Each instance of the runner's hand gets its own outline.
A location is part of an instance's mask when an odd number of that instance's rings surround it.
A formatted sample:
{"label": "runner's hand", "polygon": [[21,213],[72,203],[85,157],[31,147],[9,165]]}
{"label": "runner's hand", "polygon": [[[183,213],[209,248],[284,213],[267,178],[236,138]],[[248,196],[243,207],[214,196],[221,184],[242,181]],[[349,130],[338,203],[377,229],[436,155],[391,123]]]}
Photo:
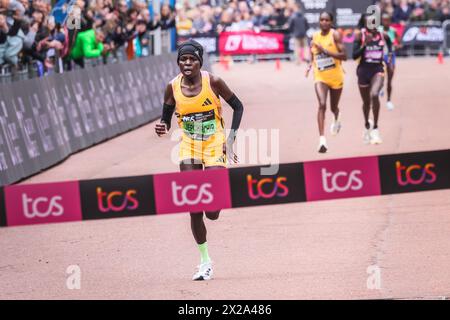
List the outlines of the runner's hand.
{"label": "runner's hand", "polygon": [[223,145],[223,151],[227,158],[228,163],[232,164],[233,163],[238,163],[239,161],[239,160],[236,154],[234,153],[233,148],[233,144],[232,142],[228,142]]}
{"label": "runner's hand", "polygon": [[321,44],[313,42],[313,44],[316,48],[318,52],[319,53],[325,52],[323,51],[325,50]]}
{"label": "runner's hand", "polygon": [[306,79],[308,77],[310,72],[312,68],[312,66],[310,63],[306,70],[305,75]]}
{"label": "runner's hand", "polygon": [[158,136],[161,136],[167,133],[168,132],[167,125],[166,123],[157,123],[155,127],[155,131]]}

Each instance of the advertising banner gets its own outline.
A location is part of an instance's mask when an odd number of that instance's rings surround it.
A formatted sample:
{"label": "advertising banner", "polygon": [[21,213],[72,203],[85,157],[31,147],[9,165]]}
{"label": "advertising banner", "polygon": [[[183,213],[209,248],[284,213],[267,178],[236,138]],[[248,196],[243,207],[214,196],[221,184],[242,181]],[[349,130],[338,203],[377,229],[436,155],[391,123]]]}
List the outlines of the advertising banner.
{"label": "advertising banner", "polygon": [[219,37],[219,48],[220,54],[227,55],[264,54],[280,54],[285,52],[284,37],[282,33],[263,32],[245,31],[240,32],[222,32]]}
{"label": "advertising banner", "polygon": [[443,44],[444,40],[444,31],[441,26],[434,25],[420,24],[414,24],[407,26],[403,33],[402,39],[402,43],[406,46],[422,45],[429,46],[439,46]]}
{"label": "advertising banner", "polygon": [[434,151],[430,152],[387,155],[379,156],[379,165],[381,176],[381,188],[382,194],[390,194],[441,189],[450,188],[450,150]]}
{"label": "advertising banner", "polygon": [[122,217],[129,217],[156,214],[154,197],[153,182],[153,176],[144,176],[116,178],[80,181],[81,205],[84,220],[99,219]]}
{"label": "advertising banner", "polygon": [[232,187],[231,191],[233,207],[240,207],[262,205],[276,204],[296,202],[302,202],[306,201],[304,176],[302,163],[294,163],[290,164],[280,164],[277,175],[261,175],[261,166],[252,167],[234,168],[229,170],[230,184]]}

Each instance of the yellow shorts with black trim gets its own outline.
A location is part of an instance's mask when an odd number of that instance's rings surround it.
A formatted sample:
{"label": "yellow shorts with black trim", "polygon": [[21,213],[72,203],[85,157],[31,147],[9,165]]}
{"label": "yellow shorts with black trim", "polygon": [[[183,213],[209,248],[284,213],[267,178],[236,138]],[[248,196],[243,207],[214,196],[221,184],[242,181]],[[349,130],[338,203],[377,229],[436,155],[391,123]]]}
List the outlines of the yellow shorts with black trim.
{"label": "yellow shorts with black trim", "polygon": [[223,142],[221,143],[205,141],[198,141],[190,139],[185,139],[184,136],[180,144],[179,157],[180,162],[189,159],[193,159],[204,165],[204,167],[221,166],[226,167],[227,163],[227,159],[225,154],[223,150]]}
{"label": "yellow shorts with black trim", "polygon": [[314,82],[316,83],[321,82],[325,84],[332,89],[342,89],[344,85],[344,75],[343,71],[334,70],[330,70],[328,71],[322,71],[324,72],[316,71],[314,74]]}

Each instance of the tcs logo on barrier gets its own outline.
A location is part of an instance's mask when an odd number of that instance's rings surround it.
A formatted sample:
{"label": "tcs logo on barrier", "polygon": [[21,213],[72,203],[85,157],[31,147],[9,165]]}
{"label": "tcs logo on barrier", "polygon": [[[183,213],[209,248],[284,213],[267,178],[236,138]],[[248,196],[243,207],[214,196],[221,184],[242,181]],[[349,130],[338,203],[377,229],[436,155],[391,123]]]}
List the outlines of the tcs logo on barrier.
{"label": "tcs logo on barrier", "polygon": [[365,158],[344,159],[336,160],[308,162],[304,164],[305,171],[306,191],[308,201],[332,199],[376,195],[380,195],[380,189],[378,165],[377,157],[363,157]]}
{"label": "tcs logo on barrier", "polygon": [[158,214],[163,213],[187,212],[214,211],[231,207],[228,173],[227,169],[218,169],[214,170],[207,170],[203,171],[197,170],[177,173],[161,174],[154,176],[155,193],[156,207]]}
{"label": "tcs logo on barrier", "polygon": [[119,217],[127,217],[156,214],[153,193],[153,178],[150,174],[146,176],[141,176],[120,178],[80,181],[82,209],[84,219],[99,219]]}
{"label": "tcs logo on barrier", "polygon": [[[286,177],[268,178],[263,178],[259,180],[253,178],[251,174],[247,174],[248,193],[250,198],[254,200],[261,198],[268,199],[275,197],[285,197],[289,194],[289,190],[286,184],[287,179]],[[267,192],[264,190],[269,187],[271,190]]]}
{"label": "tcs logo on barrier", "polygon": [[437,178],[436,173],[433,171],[435,167],[435,163],[426,163],[425,165],[413,164],[408,166],[402,165],[401,161],[396,161],[396,166],[397,180],[398,184],[402,186],[413,185],[419,185],[423,183],[431,184],[435,182]]}
{"label": "tcs logo on barrier", "polygon": [[240,207],[260,205],[276,204],[306,201],[304,184],[303,165],[300,163],[293,163],[289,164],[280,164],[277,174],[271,175],[263,175],[260,167],[250,167],[234,168],[229,170],[233,207]]}
{"label": "tcs logo on barrier", "polygon": [[328,193],[339,192],[343,192],[351,190],[354,191],[361,190],[364,186],[361,179],[362,171],[360,170],[354,170],[350,172],[343,171],[339,171],[333,174],[332,172],[327,172],[326,168],[322,168],[322,183],[324,190]]}
{"label": "tcs logo on barrier", "polygon": [[421,191],[442,189],[450,187],[450,151],[446,150],[442,151],[435,151],[420,153],[413,153],[379,156],[379,164],[381,175],[382,194],[388,194]]}
{"label": "tcs logo on barrier", "polygon": [[78,182],[62,182],[60,183],[54,183],[34,185],[15,185],[5,187],[5,197],[8,226],[36,224],[40,223],[63,222],[81,220],[81,212]]}
{"label": "tcs logo on barrier", "polygon": [[180,185],[177,185],[176,181],[172,181],[172,198],[175,205],[179,207],[186,205],[192,206],[200,204],[210,204],[214,199],[212,192],[212,183],[207,183],[201,184],[200,186],[193,184],[189,184],[184,186]]}
{"label": "tcs logo on barrier", "polygon": [[118,191],[107,192],[103,191],[101,187],[97,187],[97,195],[98,207],[100,211],[105,213],[110,211],[119,212],[125,209],[130,210],[134,210],[139,207],[139,203],[136,198],[137,190],[128,190],[124,192]]}
{"label": "tcs logo on barrier", "polygon": [[24,213],[25,217],[30,219],[36,217],[44,218],[50,216],[60,216],[64,213],[64,209],[61,204],[62,198],[61,196],[55,196],[50,198],[44,197],[40,197],[36,198],[28,197],[26,193],[22,193],[22,206]]}

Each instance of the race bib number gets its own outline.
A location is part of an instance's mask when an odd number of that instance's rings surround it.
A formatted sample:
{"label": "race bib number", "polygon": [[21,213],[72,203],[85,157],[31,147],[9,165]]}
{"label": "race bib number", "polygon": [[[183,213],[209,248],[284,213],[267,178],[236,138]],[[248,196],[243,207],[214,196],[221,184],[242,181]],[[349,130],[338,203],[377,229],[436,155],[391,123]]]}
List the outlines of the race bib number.
{"label": "race bib number", "polygon": [[316,64],[319,71],[323,71],[331,69],[336,67],[335,60],[331,57],[323,53],[316,55]]}
{"label": "race bib number", "polygon": [[368,62],[372,62],[379,63],[383,58],[383,52],[382,50],[378,50],[368,51],[366,49],[365,56],[365,60]]}
{"label": "race bib number", "polygon": [[184,115],[181,119],[184,133],[194,140],[206,140],[212,135],[216,132],[216,124],[214,110],[210,110],[205,112],[193,113]]}

